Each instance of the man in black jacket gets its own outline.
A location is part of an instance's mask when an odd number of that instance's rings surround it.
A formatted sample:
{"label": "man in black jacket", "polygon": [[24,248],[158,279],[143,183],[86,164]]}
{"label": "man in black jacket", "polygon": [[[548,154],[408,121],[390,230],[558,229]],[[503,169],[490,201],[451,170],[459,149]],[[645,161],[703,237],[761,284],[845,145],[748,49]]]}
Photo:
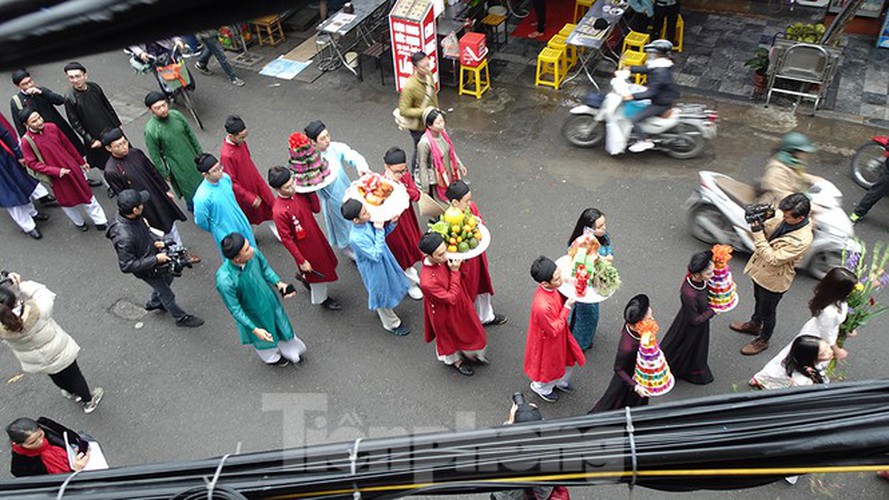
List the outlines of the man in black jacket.
{"label": "man in black jacket", "polygon": [[[121,121],[102,89],[98,84],[88,81],[88,76],[85,67],[78,62],[72,62],[63,67],[67,77],[72,86],[65,94],[64,101],[67,116],[73,129],[82,137],[85,145],[87,163],[103,171],[110,155],[103,146],[101,140],[101,134],[104,130],[120,127]],[[115,194],[109,186],[108,193],[110,197]]]}
{"label": "man in black jacket", "polygon": [[640,152],[653,148],[654,144],[648,137],[641,125],[646,119],[661,115],[672,107],[680,95],[678,87],[673,78],[673,63],[669,56],[673,48],[672,42],[661,39],[653,42],[643,47],[648,59],[645,66],[636,66],[629,68],[630,73],[644,74],[648,76],[647,89],[642,92],[625,96],[624,100],[651,100],[651,104],[630,117],[633,124],[633,132],[638,138],[637,142],[628,147],[631,152]]}
{"label": "man in black jacket", "polygon": [[167,265],[171,259],[164,251],[165,246],[162,240],[154,235],[142,216],[144,205],[149,199],[149,192],[126,189],[118,195],[118,214],[107,231],[106,236],[111,239],[118,256],[119,266],[122,272],[131,274],[147,283],[153,291],[149,300],[144,306],[147,311],[158,310],[165,310],[175,318],[177,326],[186,327],[197,327],[205,323],[202,319],[184,312],[175,301],[175,295],[170,286],[174,279]]}

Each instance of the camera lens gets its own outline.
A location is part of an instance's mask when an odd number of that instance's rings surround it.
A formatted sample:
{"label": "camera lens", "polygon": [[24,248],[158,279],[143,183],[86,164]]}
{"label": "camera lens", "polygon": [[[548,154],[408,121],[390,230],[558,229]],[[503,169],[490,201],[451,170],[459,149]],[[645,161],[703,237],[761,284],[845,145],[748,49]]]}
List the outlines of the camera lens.
{"label": "camera lens", "polygon": [[516,405],[520,407],[524,405],[525,404],[525,400],[524,395],[520,392],[515,392],[512,397],[513,401]]}

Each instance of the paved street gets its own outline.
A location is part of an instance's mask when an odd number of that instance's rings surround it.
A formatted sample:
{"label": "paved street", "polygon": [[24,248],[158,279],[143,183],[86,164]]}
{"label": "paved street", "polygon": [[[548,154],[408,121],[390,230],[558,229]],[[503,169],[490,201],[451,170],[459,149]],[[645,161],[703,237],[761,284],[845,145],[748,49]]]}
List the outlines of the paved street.
{"label": "paved street", "polygon": [[[422,304],[407,299],[397,310],[414,331],[401,339],[386,333],[371,310],[355,267],[343,256],[330,293],[345,306],[339,313],[312,307],[305,292],[285,304],[298,334],[308,345],[307,360],[299,367],[265,367],[250,349],[239,345],[234,322],[213,287],[219,257],[211,236],[187,221],[180,227],[187,246],[205,259],[173,284],[182,307],[208,320],[201,329],[177,329],[169,317],[136,309],[147,299],[149,288],[131,276],[120,274],[110,242],[97,231],[79,233],[58,208],[48,210],[53,219],[41,226],[45,239],[36,242],[21,233],[5,215],[0,226],[1,267],[43,283],[56,293],[55,318],[82,346],[78,362],[91,385],[105,387],[106,395],[98,410],[89,416],[61,396],[46,376],[24,375],[9,349],[0,349],[1,423],[23,416],[47,416],[97,436],[111,465],[124,465],[208,457],[233,452],[239,444],[244,452],[429,429],[498,425],[505,420],[512,392],[523,391],[532,399],[522,367],[528,310],[535,287],[527,269],[538,254],[559,257],[580,210],[594,205],[605,212],[624,286],[603,306],[598,332],[586,366],[575,373],[576,392],[553,405],[537,401],[546,419],[586,413],[603,392],[610,380],[624,303],[636,293],[648,292],[663,332],[679,307],[678,291],[690,255],[706,247],[688,235],[681,206],[696,185],[698,170],[717,170],[750,182],[759,176],[779,136],[795,126],[821,145],[810,170],[835,182],[845,194],[844,205],[849,210],[864,192],[848,178],[848,155],[876,131],[861,126],[805,116],[791,117],[737,103],[711,102],[722,115],[718,140],[701,159],[680,162],[655,153],[610,159],[602,150],[573,150],[559,135],[568,104],[563,95],[523,87],[498,85],[494,89],[478,101],[447,89],[441,97],[454,145],[468,167],[473,193],[493,236],[488,255],[495,288],[494,309],[509,316],[509,324],[488,329],[490,364],[468,379],[436,362],[433,346],[422,341]],[[232,88],[218,70],[215,76],[197,75],[197,102],[207,130],[197,132],[205,150],[218,154],[226,114],[241,114],[251,132],[248,142],[261,171],[287,160],[286,138],[315,118],[325,121],[333,137],[364,153],[374,170],[381,171],[383,153],[394,144],[409,149],[409,135],[396,129],[390,116],[397,95],[370,76],[363,84],[341,70],[309,84],[276,80],[242,70],[247,87]],[[737,310],[711,321],[710,363],[717,380],[704,388],[681,383],[663,401],[748,390],[746,383],[803,325],[814,280],[800,276],[781,304],[773,348],[756,357],[743,357],[737,352],[750,338],[728,331],[728,323],[752,313],[752,283],[740,274],[746,255],[731,261],[743,301]],[[140,149],[146,117],[141,99],[156,86],[149,77],[132,73],[122,52],[82,58],[91,76],[133,121],[123,128]],[[724,498],[885,498],[889,486],[869,473],[804,478],[795,487],[782,482],[752,490],[725,493]],[[886,377],[886,320],[880,318],[847,344],[851,356],[841,372],[851,380]],[[292,277],[295,263],[266,227],[255,229],[259,245],[281,277]],[[883,201],[856,230],[867,243],[887,238],[889,202]],[[30,69],[37,82],[61,93],[67,86],[59,64]],[[626,498],[626,486],[571,488],[574,498]],[[281,409],[309,408],[306,432],[286,425]],[[0,76],[0,103],[14,92],[6,73]],[[636,499],[680,497],[638,488]],[[99,188],[96,195],[110,216],[117,208]],[[0,470],[8,478],[9,451],[0,446]],[[697,492],[683,498],[715,498],[713,492]]]}

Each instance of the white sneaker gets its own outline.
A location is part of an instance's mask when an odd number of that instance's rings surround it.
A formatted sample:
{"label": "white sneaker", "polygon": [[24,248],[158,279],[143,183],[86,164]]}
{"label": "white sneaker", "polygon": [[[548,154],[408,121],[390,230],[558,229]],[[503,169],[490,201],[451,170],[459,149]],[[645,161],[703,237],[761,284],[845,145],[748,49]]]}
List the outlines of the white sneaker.
{"label": "white sneaker", "polygon": [[409,287],[408,294],[413,300],[420,300],[423,298],[423,294],[420,288],[416,285],[412,285]]}
{"label": "white sneaker", "polygon": [[104,390],[100,387],[96,387],[92,392],[92,397],[90,401],[84,405],[84,412],[88,414],[93,412],[99,404],[104,394]]}
{"label": "white sneaker", "polygon": [[790,484],[791,485],[796,485],[798,480],[799,476],[789,476],[784,478],[786,482]]}
{"label": "white sneaker", "polygon": [[281,239],[281,238],[278,231],[276,225],[275,227],[274,223],[270,223],[268,227],[273,234],[280,243]]}
{"label": "white sneaker", "polygon": [[630,152],[637,153],[645,151],[654,148],[654,143],[648,139],[643,141],[638,141],[633,144],[628,148]]}
{"label": "white sneaker", "polygon": [[61,389],[61,395],[67,399],[77,401],[75,402],[80,402],[81,398],[63,389]]}

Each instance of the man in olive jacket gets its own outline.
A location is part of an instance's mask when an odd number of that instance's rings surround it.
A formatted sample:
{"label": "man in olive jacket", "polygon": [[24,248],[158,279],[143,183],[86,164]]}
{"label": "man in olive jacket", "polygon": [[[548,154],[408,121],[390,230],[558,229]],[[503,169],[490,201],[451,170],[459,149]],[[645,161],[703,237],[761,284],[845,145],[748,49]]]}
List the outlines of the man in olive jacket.
{"label": "man in olive jacket", "polygon": [[755,305],[754,313],[748,322],[735,321],[730,324],[731,330],[758,336],[740,350],[743,355],[755,355],[767,349],[776,323],[777,306],[783,295],[790,287],[796,273],[795,267],[810,248],[813,240],[813,230],[809,215],[811,208],[809,199],[801,193],[793,193],[782,199],[779,205],[781,212],[763,224],[754,222],[750,225],[755,245],[755,249],[744,270],[753,280]]}
{"label": "man in olive jacket", "polygon": [[414,73],[408,80],[401,92],[398,109],[400,114],[408,120],[415,120],[416,126],[409,129],[414,148],[412,157],[411,170],[412,175],[416,178],[418,165],[417,158],[417,145],[422,135],[425,131],[425,126],[422,119],[424,110],[430,107],[438,108],[437,92],[431,72],[431,62],[425,52],[419,51],[411,54],[411,59],[414,69]]}

